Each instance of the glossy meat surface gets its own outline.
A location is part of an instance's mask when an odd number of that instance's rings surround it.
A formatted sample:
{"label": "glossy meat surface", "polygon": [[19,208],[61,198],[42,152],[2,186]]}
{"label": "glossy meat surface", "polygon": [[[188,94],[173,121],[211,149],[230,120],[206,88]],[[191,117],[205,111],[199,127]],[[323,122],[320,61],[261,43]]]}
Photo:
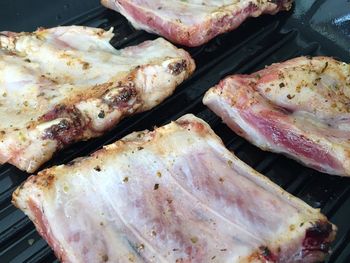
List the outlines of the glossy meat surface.
{"label": "glossy meat surface", "polygon": [[262,149],[285,154],[319,171],[337,175],[350,176],[350,127],[349,123],[350,101],[350,65],[327,57],[300,57],[281,63],[274,64],[258,72],[248,75],[234,75],[226,78],[206,93],[203,102],[225,121],[231,129]]}
{"label": "glossy meat surface", "polygon": [[191,115],[186,115],[174,122],[152,131],[135,132],[86,158],[78,159],[72,163],[51,168],[29,178],[13,195],[14,204],[24,211],[35,224],[40,234],[47,240],[62,262],[190,262],[194,263],[213,262],[316,262],[323,259],[335,235],[336,227],[329,223],[325,217],[316,210],[290,195],[241,161],[228,150],[205,122]]}
{"label": "glossy meat surface", "polygon": [[290,10],[293,0],[226,0],[188,0],[184,1],[178,0],[173,1],[161,0],[150,1],[144,0],[101,0],[102,4],[123,14],[135,27],[161,35],[174,42],[188,46],[198,46],[207,42],[211,39],[218,35],[236,28],[249,17],[256,17],[262,14],[274,14],[282,10]]}
{"label": "glossy meat surface", "polygon": [[128,115],[147,110],[158,104],[172,93],[176,87],[193,72],[195,65],[188,53],[175,47],[163,39],[145,42],[139,45],[119,50],[114,49],[109,42],[113,35],[112,31],[105,31],[101,29],[75,26],[40,29],[32,33],[1,32],[0,38],[0,163],[10,162],[24,171],[33,172],[58,150],[74,142],[98,136],[115,125],[119,120]]}

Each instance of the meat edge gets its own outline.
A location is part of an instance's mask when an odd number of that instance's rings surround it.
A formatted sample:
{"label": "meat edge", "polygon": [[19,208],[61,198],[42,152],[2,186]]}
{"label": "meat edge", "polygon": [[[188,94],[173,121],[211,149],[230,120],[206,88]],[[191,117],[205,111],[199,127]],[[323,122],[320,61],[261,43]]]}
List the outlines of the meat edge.
{"label": "meat edge", "polygon": [[[288,152],[280,148],[278,150],[269,146],[269,143],[259,141],[259,139],[253,140],[250,138],[257,138],[261,137],[255,127],[251,127],[250,124],[243,120],[241,114],[231,106],[229,101],[231,96],[225,89],[226,82],[231,80],[235,76],[229,76],[220,81],[220,83],[207,91],[203,99],[203,103],[207,106],[229,126],[234,132],[243,137],[259,148],[265,151],[269,151],[282,154],[302,164],[320,171],[336,175],[341,176],[349,176],[347,171],[349,170],[347,166],[349,162],[345,160],[335,159],[340,166],[338,169],[323,165],[320,167],[305,163],[299,156]],[[325,149],[332,150],[329,143],[322,138],[318,138],[319,143],[317,144]],[[249,134],[245,131],[249,130]],[[345,152],[343,156],[346,156]],[[310,140],[313,141],[312,137]]]}
{"label": "meat edge", "polygon": [[[109,87],[105,93],[96,98],[86,98],[80,101],[78,96],[76,101],[69,101],[63,106],[72,111],[72,108],[80,117],[78,125],[76,116],[56,116],[52,119],[46,120],[42,122],[35,123],[31,129],[23,132],[28,135],[28,140],[19,144],[11,138],[0,146],[0,162],[3,163],[7,162],[27,172],[31,173],[37,170],[42,164],[51,159],[54,154],[59,150],[75,142],[88,139],[99,136],[104,132],[109,130],[117,124],[120,120],[129,115],[145,111],[159,104],[174,92],[175,88],[192,74],[195,69],[195,62],[185,50],[178,49],[170,43],[160,38],[153,41],[162,41],[168,45],[171,45],[181,56],[170,58],[157,64],[150,64],[135,68],[133,71],[124,78],[107,84]],[[109,119],[101,129],[96,129],[91,122],[97,116],[91,116],[91,112],[84,112],[82,104],[86,103],[96,111],[99,109],[104,109],[107,103],[103,100],[102,96],[115,96],[114,91],[120,86],[120,82],[122,85],[133,82],[138,94],[138,102],[134,104],[132,109],[118,108],[113,108],[109,115],[104,117]],[[45,138],[45,131],[54,127],[63,132],[61,137],[68,141],[67,143],[61,143],[57,138]],[[154,79],[150,81],[149,76],[150,72]],[[139,45],[151,42],[147,41]]]}
{"label": "meat edge", "polygon": [[[12,201],[14,205],[24,211],[35,224],[40,234],[47,239],[49,243],[55,250],[58,256],[64,261],[67,252],[62,250],[55,240],[56,240],[45,221],[45,212],[42,208],[41,202],[46,188],[50,188],[54,183],[57,176],[64,176],[66,170],[83,169],[87,167],[94,167],[96,162],[100,162],[106,156],[127,150],[137,148],[142,146],[147,147],[147,144],[154,144],[168,133],[170,133],[175,129],[181,129],[188,130],[204,137],[207,136],[224,147],[223,143],[219,137],[215,134],[205,122],[190,114],[182,117],[170,124],[156,129],[151,132],[149,131],[135,132],[112,144],[107,146],[88,157],[76,159],[70,165],[62,165],[53,167],[40,172],[35,176],[33,175],[14,192]],[[334,240],[337,228],[329,222],[326,217],[320,213],[318,209],[314,209],[281,188],[227,151],[224,156],[231,159],[237,164],[239,169],[245,171],[255,183],[268,191],[276,193],[287,202],[291,203],[308,215],[308,220],[313,223],[306,230],[304,238],[301,236],[289,242],[283,244],[280,251],[290,253],[287,255],[296,258],[301,257],[305,252],[304,262],[315,262],[315,259],[323,259],[325,255],[328,251],[321,251],[322,247],[327,250],[330,242]],[[267,260],[282,256],[270,250],[266,247],[249,256],[249,260]],[[31,197],[36,196],[36,201]],[[312,234],[309,239],[308,233]]]}
{"label": "meat edge", "polygon": [[[206,43],[218,35],[235,29],[241,25],[248,17],[257,17],[263,14],[269,14],[273,15],[282,10],[291,10],[293,0],[280,0],[268,2],[263,8],[260,8],[254,4],[251,3],[242,10],[235,12],[234,5],[230,8],[224,11],[218,11],[212,14],[204,23],[191,26],[188,26],[177,21],[164,21],[161,17],[149,11],[145,11],[140,7],[131,3],[127,0],[101,0],[102,5],[106,7],[121,13],[123,15],[132,23],[135,28],[143,29],[151,33],[156,33],[176,43],[191,47],[199,46]],[[152,22],[152,26],[148,25]]]}

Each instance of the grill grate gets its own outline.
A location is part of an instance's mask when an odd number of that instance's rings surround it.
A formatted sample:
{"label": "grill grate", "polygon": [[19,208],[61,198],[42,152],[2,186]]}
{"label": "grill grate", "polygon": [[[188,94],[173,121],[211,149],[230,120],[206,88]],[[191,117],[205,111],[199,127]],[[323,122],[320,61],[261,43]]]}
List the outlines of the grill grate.
{"label": "grill grate", "polygon": [[[152,110],[126,119],[104,136],[84,142],[78,143],[60,153],[45,166],[65,163],[79,156],[83,156],[136,130],[150,129],[155,125],[159,126],[190,112],[207,121],[229,149],[235,152],[238,157],[290,192],[314,207],[320,208],[339,229],[336,241],[333,246],[333,253],[327,262],[345,263],[350,261],[350,185],[350,179],[325,175],[304,167],[294,161],[273,153],[263,152],[235,134],[201,103],[202,97],[206,90],[228,74],[253,72],[269,64],[302,55],[328,55],[349,62],[350,55],[348,47],[350,42],[347,22],[335,24],[343,15],[350,12],[350,4],[345,0],[317,0],[296,0],[296,6],[292,12],[279,14],[275,16],[265,16],[247,21],[236,31],[223,35],[200,47],[187,49],[196,61],[197,69],[193,76],[179,87],[173,96]],[[110,42],[117,48],[138,44],[145,40],[157,38],[156,36],[133,29],[121,15],[99,6],[98,1],[91,0],[84,6],[78,1],[60,1],[60,7],[50,6],[52,2],[35,0],[30,2],[44,5],[45,14],[24,24],[25,18],[24,14],[31,16],[37,12],[33,6],[21,6],[21,1],[5,1],[0,5],[1,28],[3,30],[32,30],[39,26],[54,26],[60,24],[78,24],[106,28],[115,27],[116,37]],[[58,262],[45,241],[41,239],[28,218],[11,204],[11,193],[28,175],[6,163],[0,167],[0,262]],[[22,11],[22,17],[16,21],[11,14],[16,14]],[[325,21],[318,19],[326,9]],[[318,30],[323,25],[331,25],[322,31]],[[339,5],[345,6],[343,10],[336,10]],[[333,41],[341,38],[339,43]]]}

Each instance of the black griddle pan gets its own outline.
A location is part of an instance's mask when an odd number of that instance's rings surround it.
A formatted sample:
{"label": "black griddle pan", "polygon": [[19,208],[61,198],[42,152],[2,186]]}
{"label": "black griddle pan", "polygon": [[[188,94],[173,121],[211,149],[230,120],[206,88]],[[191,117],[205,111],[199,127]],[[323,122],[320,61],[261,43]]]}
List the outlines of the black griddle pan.
{"label": "black griddle pan", "polygon": [[[165,124],[187,113],[193,113],[206,121],[223,140],[226,146],[245,162],[294,195],[300,198],[315,208],[319,208],[338,228],[337,238],[333,245],[333,252],[326,262],[350,263],[350,179],[327,175],[314,171],[280,155],[262,151],[238,136],[223,124],[220,119],[204,106],[201,101],[204,93],[224,77],[233,73],[250,73],[260,69],[267,65],[303,55],[322,55],[331,56],[348,63],[350,62],[350,0],[297,0],[291,12],[283,12],[273,16],[268,15],[246,21],[237,30],[217,37],[205,45],[195,48],[186,48],[196,61],[197,69],[191,78],[179,86],[175,94],[153,110],[127,118],[104,136],[84,142],[77,143],[57,154],[45,167],[65,163],[77,157],[86,155],[134,131],[148,129]],[[32,31],[39,27],[49,27],[74,24],[105,28],[114,27],[115,37],[111,42],[118,49],[158,37],[135,29],[119,14],[101,6],[98,0],[59,0],[54,1],[40,0],[1,0],[0,5],[0,30],[21,31]],[[11,204],[11,194],[29,175],[8,164],[0,165],[0,263],[15,262],[32,262],[38,263],[57,262],[53,252],[39,235],[28,218]]]}

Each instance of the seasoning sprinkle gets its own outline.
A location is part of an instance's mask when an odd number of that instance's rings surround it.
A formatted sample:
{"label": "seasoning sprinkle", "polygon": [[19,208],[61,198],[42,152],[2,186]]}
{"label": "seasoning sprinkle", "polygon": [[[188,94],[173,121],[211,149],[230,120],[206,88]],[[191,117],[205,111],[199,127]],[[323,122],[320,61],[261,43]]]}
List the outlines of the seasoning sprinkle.
{"label": "seasoning sprinkle", "polygon": [[194,244],[198,242],[198,238],[196,237],[191,237],[191,242]]}

